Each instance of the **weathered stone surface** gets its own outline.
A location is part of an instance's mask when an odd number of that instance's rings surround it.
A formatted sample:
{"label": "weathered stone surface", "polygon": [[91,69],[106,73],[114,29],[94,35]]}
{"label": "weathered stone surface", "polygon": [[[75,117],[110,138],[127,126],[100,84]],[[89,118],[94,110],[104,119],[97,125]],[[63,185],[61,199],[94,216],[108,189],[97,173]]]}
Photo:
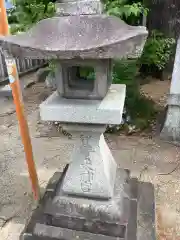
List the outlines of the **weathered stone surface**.
{"label": "weathered stone surface", "polygon": [[[12,97],[12,91],[10,85],[8,84],[9,85],[1,86],[0,87],[0,97]],[[20,81],[20,84],[22,95],[24,95],[24,89],[28,87],[29,85],[30,83],[30,85],[34,83],[31,81],[27,82],[29,81]]]}
{"label": "weathered stone surface", "polygon": [[180,140],[180,101],[180,94],[175,94],[171,93],[173,94],[169,94],[167,102],[168,105],[166,117],[164,124],[164,125],[160,134],[161,139],[179,144]]}
{"label": "weathered stone surface", "polygon": [[120,85],[116,84],[111,86],[107,94],[103,100],[93,100],[67,99],[60,97],[57,92],[54,93],[46,100],[40,105],[40,111],[41,119],[45,121],[55,121],[77,123],[103,124],[120,124],[121,122],[123,109],[124,105],[125,95],[125,85]]}
{"label": "weathered stone surface", "polygon": [[160,134],[161,139],[162,139],[166,141],[177,143],[179,146],[180,138],[180,106],[176,105],[169,105],[167,111],[166,117],[164,125]]}
{"label": "weathered stone surface", "polygon": [[179,145],[180,139],[180,94],[175,94],[171,93],[173,94],[169,94],[167,102],[168,106],[167,109],[166,118],[161,133],[160,132],[161,139],[168,141],[173,142]]}
{"label": "weathered stone surface", "polygon": [[55,90],[56,90],[57,87],[54,74],[50,72],[46,77],[45,82],[47,87],[51,88]]}
{"label": "weathered stone surface", "polygon": [[135,199],[130,201],[130,213],[129,217],[127,230],[126,235],[126,239],[130,240],[134,240],[137,239],[137,199]]}
{"label": "weathered stone surface", "polygon": [[0,38],[0,44],[2,48],[17,57],[50,59],[54,58],[63,59],[68,59],[80,57],[83,58],[117,58],[126,57],[133,54],[137,55],[141,54],[147,35],[147,30],[143,27],[129,26],[117,17],[102,15],[81,15],[77,16],[55,17],[41,21],[29,31],[25,33],[3,37],[2,35]]}
{"label": "weathered stone surface", "polygon": [[75,144],[74,149],[71,155],[71,163],[66,174],[63,185],[63,191],[68,194],[72,194],[77,195],[83,197],[101,198],[108,199],[113,196],[115,179],[116,177],[116,170],[117,166],[111,153],[109,148],[105,142],[103,134],[105,130],[106,126],[96,125],[84,125],[86,126],[80,125],[71,125],[69,128],[68,124],[65,129],[70,132],[72,136],[75,140]]}
{"label": "weathered stone surface", "polygon": [[167,104],[170,105],[175,106],[179,106],[180,108],[180,94],[169,94],[167,101]]}
{"label": "weathered stone surface", "polygon": [[72,240],[76,239],[83,240],[87,239],[90,240],[126,240],[123,238],[115,237],[98,234],[95,234],[87,232],[77,231],[69,229],[60,228],[52,226],[48,226],[43,224],[37,224],[33,233],[37,235],[33,238],[25,238],[24,240],[47,240],[54,240],[58,239],[65,240]]}
{"label": "weathered stone surface", "polygon": [[36,81],[39,82],[43,82],[47,79],[46,78],[50,72],[49,68],[45,67],[43,68],[41,68],[37,70],[36,75]]}
{"label": "weathered stone surface", "polygon": [[180,36],[177,42],[176,53],[175,58],[173,71],[171,84],[169,97],[168,98],[168,103],[167,101],[168,106],[166,114],[166,118],[161,133],[161,138],[164,140],[174,142],[179,144],[180,140],[180,86],[179,82],[180,76],[180,72],[179,68],[180,64]]}
{"label": "weathered stone surface", "polygon": [[54,198],[45,204],[44,213],[49,217],[50,221],[53,226],[63,227],[80,231],[91,232],[93,233],[119,237],[125,237],[126,227],[128,222],[130,206],[129,194],[129,190],[126,185],[129,179],[128,172],[122,169],[118,169],[117,174],[113,197],[109,200],[105,200],[101,198],[95,198],[91,199],[90,197],[86,198],[69,195],[64,193],[63,188],[64,181],[58,186]]}
{"label": "weathered stone surface", "polygon": [[154,188],[152,184],[150,183],[148,183],[140,182],[138,186],[138,211],[137,226],[138,224],[137,239],[140,240],[156,240],[157,238],[156,233],[156,229],[155,218],[156,220],[155,213],[155,203]]}
{"label": "weathered stone surface", "polygon": [[[102,60],[99,59],[95,60],[75,60],[57,61],[57,68],[55,72],[57,89],[60,95],[61,96],[66,98],[83,99],[97,99],[95,100],[103,99],[107,93],[110,86],[112,82],[112,63],[110,59],[104,59]],[[94,75],[95,79],[86,79],[77,76],[78,72],[78,68],[83,67],[91,67],[94,71]]]}
{"label": "weathered stone surface", "polygon": [[56,11],[58,16],[61,16],[66,15],[64,16],[71,15],[77,15],[94,14],[101,14],[103,9],[101,1],[95,0],[84,0],[80,1],[63,1],[59,3],[56,4]]}
{"label": "weathered stone surface", "polygon": [[[50,208],[53,204],[57,205],[54,200],[56,199],[60,188],[63,181],[63,174],[58,184],[57,178],[60,176],[58,172],[54,178],[53,176],[51,183],[47,186],[47,191],[40,205],[34,213],[30,221],[21,237],[21,240],[72,240],[76,239],[83,240],[87,239],[92,240],[155,240],[155,227],[154,190],[152,185],[148,183],[139,183],[135,180],[128,181],[128,174],[125,170],[119,169],[118,175],[121,183],[126,179],[123,189],[121,191],[125,194],[119,194],[120,199],[129,196],[130,199],[126,203],[130,204],[129,212],[120,204],[118,209],[121,209],[126,213],[119,223],[119,226],[126,226],[125,231],[121,236],[125,236],[123,237],[110,235],[111,222],[106,226],[106,230],[109,235],[97,233],[97,227],[94,233],[87,231],[86,226],[93,227],[90,224],[92,214],[89,215],[89,218],[85,219],[90,225],[84,225],[84,230],[86,227],[86,231],[83,230],[82,223],[81,228],[77,225],[70,229],[63,226],[64,224],[68,225],[74,222],[73,215],[77,217],[77,212],[71,212],[69,208],[58,208],[64,211],[68,210],[70,214],[68,220],[68,214],[66,215],[62,214],[58,221],[58,209],[55,213],[49,212],[49,215],[46,214],[48,203]],[[92,200],[85,199],[85,203],[83,198],[81,204],[83,208],[87,202]],[[121,188],[117,182],[115,192],[119,192],[118,188]],[[74,197],[66,195],[67,200]],[[101,232],[103,230],[102,225],[98,225],[102,227],[98,230]],[[78,209],[74,202],[74,210]],[[105,227],[105,222],[107,219],[106,217],[103,222]],[[104,200],[101,204],[105,204]],[[122,212],[119,216],[123,216]],[[83,213],[82,208],[80,213]],[[129,223],[125,224],[126,220]],[[77,226],[79,230],[75,229]],[[131,195],[133,198],[131,201]],[[110,218],[112,216],[106,216]]]}
{"label": "weathered stone surface", "polygon": [[0,87],[0,97],[12,97],[12,91],[10,85],[7,85]]}
{"label": "weathered stone surface", "polygon": [[[83,240],[87,239],[90,240],[126,240],[123,238],[115,237],[98,234],[89,233],[89,232],[76,231],[69,229],[58,228],[53,226],[49,226],[42,224],[37,224],[35,227],[34,233],[39,237],[43,237],[47,240],[52,240],[50,239],[57,240],[55,239],[72,240],[76,239]],[[34,240],[38,239],[40,240],[40,238],[35,238]]]}

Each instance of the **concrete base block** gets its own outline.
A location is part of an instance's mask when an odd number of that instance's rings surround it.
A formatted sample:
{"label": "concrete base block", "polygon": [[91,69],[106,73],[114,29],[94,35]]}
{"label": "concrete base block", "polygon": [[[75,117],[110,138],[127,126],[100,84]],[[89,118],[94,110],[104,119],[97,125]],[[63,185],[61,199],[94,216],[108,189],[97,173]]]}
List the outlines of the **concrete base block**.
{"label": "concrete base block", "polygon": [[10,85],[6,85],[1,87],[0,88],[0,97],[12,97],[12,91],[10,87]]}
{"label": "concrete base block", "polygon": [[[73,240],[77,239],[82,240],[145,240],[155,240],[155,217],[154,190],[152,185],[148,183],[140,183],[135,179],[130,179],[128,170],[118,169],[117,173],[115,189],[113,199],[104,201],[99,199],[95,200],[91,199],[79,198],[67,195],[60,191],[68,165],[63,174],[56,172],[47,187],[46,192],[38,208],[34,212],[29,222],[21,236],[20,240]],[[95,207],[89,207],[93,205]]]}
{"label": "concrete base block", "polygon": [[169,105],[168,108],[166,117],[164,125],[160,134],[161,139],[165,140],[166,141],[177,143],[180,143],[180,106],[176,105]]}
{"label": "concrete base block", "polygon": [[[23,97],[25,94],[25,89],[30,86],[34,84],[35,83],[34,78],[30,78],[26,77],[28,78],[21,78],[23,79],[20,78],[19,82],[20,84],[21,90]],[[8,84],[4,86],[1,86],[0,89],[0,97],[12,97],[12,92],[11,88],[9,84]]]}
{"label": "concrete base block", "polygon": [[165,120],[164,125],[161,132],[160,136],[163,140],[180,144],[180,94],[169,94],[167,104],[168,102],[168,106]]}

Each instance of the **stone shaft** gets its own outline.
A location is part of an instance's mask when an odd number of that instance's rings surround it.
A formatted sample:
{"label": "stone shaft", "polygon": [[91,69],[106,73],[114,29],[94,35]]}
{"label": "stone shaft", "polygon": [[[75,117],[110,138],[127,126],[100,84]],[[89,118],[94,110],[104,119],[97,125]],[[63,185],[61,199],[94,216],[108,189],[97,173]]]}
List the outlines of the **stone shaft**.
{"label": "stone shaft", "polygon": [[75,144],[74,149],[72,153],[71,160],[72,161],[66,174],[63,185],[63,191],[67,194],[78,195],[82,197],[99,198],[109,199],[113,196],[115,177],[116,179],[116,170],[117,166],[109,149],[104,139],[103,133],[105,130],[105,126],[97,125],[64,125],[65,129],[72,134],[75,138]]}

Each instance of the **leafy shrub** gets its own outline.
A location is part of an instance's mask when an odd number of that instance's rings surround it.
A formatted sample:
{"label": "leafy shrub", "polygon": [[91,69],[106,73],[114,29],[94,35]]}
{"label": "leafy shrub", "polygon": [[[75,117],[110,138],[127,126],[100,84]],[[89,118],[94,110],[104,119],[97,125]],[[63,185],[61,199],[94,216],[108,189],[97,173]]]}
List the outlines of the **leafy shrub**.
{"label": "leafy shrub", "polygon": [[7,10],[8,22],[10,24],[18,23],[16,15],[16,11],[15,8],[11,8],[13,9],[9,9]]}
{"label": "leafy shrub", "polygon": [[16,0],[14,1],[15,9],[11,14],[11,19],[15,19],[15,23],[17,23],[18,24],[11,27],[13,29],[12,32],[15,33],[15,31],[26,31],[36,23],[43,19],[48,18],[53,16],[55,12],[55,6],[53,2],[50,2],[46,0]]}
{"label": "leafy shrub", "polygon": [[138,128],[142,129],[147,128],[156,115],[156,111],[155,108],[154,103],[152,100],[148,99],[140,93],[139,87],[139,83],[136,76],[139,71],[138,61],[136,60],[119,60],[121,61],[116,61],[114,65],[113,76],[113,83],[118,84],[126,84],[126,96],[125,105],[127,113],[130,115],[132,123],[133,124]]}
{"label": "leafy shrub", "polygon": [[166,37],[161,33],[155,30],[154,30],[146,42],[143,52],[139,61],[141,63],[139,64],[145,65],[150,68],[152,66],[156,66],[159,70],[163,70],[168,62],[172,53],[173,47],[175,43],[175,39]]}
{"label": "leafy shrub", "polygon": [[107,13],[107,14],[112,15],[119,17],[125,21],[130,24],[137,24],[141,18],[142,14],[147,15],[148,11],[149,10],[145,7],[144,6],[141,1],[119,0],[108,0],[106,1],[105,2],[105,9]]}

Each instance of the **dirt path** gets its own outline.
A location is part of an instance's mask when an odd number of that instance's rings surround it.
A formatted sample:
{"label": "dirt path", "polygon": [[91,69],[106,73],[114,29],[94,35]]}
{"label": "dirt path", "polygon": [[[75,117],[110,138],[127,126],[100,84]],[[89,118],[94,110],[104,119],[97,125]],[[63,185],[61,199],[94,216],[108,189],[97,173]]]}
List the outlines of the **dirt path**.
{"label": "dirt path", "polygon": [[149,81],[151,82],[147,84],[141,86],[141,91],[147,96],[151,98],[155,102],[161,106],[165,107],[167,99],[167,95],[169,94],[170,83],[171,83],[169,80],[165,81],[161,81],[153,79],[153,80]]}
{"label": "dirt path", "polygon": [[[137,137],[128,137],[124,136],[108,135],[107,137],[108,143],[118,164],[122,167],[131,169],[132,175],[137,176],[143,181],[149,181],[154,182],[156,199],[158,240],[180,240],[180,168],[180,148],[162,142],[156,138],[152,139]],[[27,169],[15,114],[12,100],[1,100],[0,121],[0,216],[0,240],[19,240],[19,235],[22,230],[35,205],[32,198]],[[57,169],[62,170],[65,164],[69,162],[69,156],[73,146],[73,141],[69,139],[51,125],[41,123],[39,117],[38,106],[51,91],[45,89],[43,83],[39,83],[26,90],[25,94],[25,103],[31,134],[34,154],[37,167],[41,190],[43,191],[49,179]]]}

